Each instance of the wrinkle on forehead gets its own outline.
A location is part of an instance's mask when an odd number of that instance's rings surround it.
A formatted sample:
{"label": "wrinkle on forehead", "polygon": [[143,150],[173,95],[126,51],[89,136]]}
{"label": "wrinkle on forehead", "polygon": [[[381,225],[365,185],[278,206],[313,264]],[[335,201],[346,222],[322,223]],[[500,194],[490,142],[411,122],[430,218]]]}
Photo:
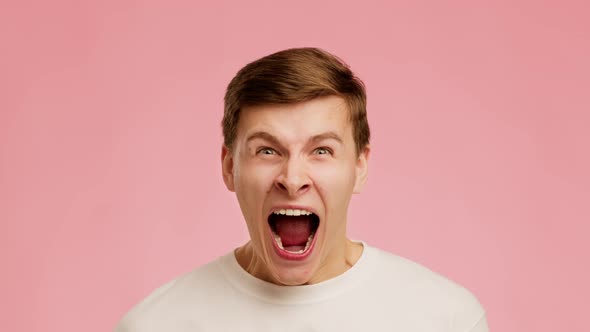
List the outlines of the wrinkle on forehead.
{"label": "wrinkle on forehead", "polygon": [[245,108],[243,111],[242,122],[238,129],[244,136],[248,137],[257,131],[267,132],[278,138],[279,134],[287,133],[294,130],[298,134],[305,133],[309,136],[314,136],[323,134],[327,132],[339,132],[340,136],[342,135],[341,131],[352,125],[349,118],[348,106],[344,100],[338,97],[331,97],[332,99],[324,98],[296,104],[280,105],[271,104]]}
{"label": "wrinkle on forehead", "polygon": [[334,139],[340,143],[344,143],[347,129],[352,130],[352,125],[349,120],[348,107],[344,99],[334,96],[315,99],[307,102],[295,104],[278,105],[274,104],[248,107],[243,110],[244,114],[241,120],[241,124],[237,130],[245,143],[255,138],[261,138],[270,142],[285,141],[317,141],[325,139]]}

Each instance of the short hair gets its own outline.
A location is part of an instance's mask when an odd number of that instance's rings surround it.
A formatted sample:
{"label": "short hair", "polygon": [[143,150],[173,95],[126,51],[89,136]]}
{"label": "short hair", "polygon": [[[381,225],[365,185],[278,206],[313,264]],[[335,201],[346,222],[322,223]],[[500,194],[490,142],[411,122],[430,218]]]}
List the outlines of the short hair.
{"label": "short hair", "polygon": [[241,108],[246,107],[273,104],[290,104],[308,101],[323,96],[340,96],[347,102],[357,154],[361,152],[369,143],[370,133],[366,111],[366,93],[364,84],[350,69],[344,62],[337,57],[321,49],[305,47],[288,49],[271,54],[248,64],[237,73],[228,85],[224,99],[224,113],[222,125],[225,146],[231,150],[237,134],[237,129]]}

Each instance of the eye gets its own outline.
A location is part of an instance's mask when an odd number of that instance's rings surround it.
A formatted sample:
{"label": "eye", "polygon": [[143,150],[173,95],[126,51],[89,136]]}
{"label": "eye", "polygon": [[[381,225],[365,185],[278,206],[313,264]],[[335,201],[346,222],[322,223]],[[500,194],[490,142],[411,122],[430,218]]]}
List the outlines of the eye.
{"label": "eye", "polygon": [[321,155],[333,154],[332,153],[332,152],[329,148],[325,147],[321,147],[314,150],[314,154]]}
{"label": "eye", "polygon": [[260,148],[257,152],[259,154],[268,155],[272,155],[276,154],[276,151],[274,149],[266,147],[262,147],[264,148]]}

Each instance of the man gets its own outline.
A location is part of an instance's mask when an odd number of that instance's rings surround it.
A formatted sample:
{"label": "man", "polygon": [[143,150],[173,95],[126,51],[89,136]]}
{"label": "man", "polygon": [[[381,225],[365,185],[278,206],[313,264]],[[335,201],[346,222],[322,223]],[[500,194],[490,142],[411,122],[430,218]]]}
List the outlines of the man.
{"label": "man", "polygon": [[227,87],[223,123],[224,144],[221,154],[223,180],[228,189],[236,193],[251,238],[249,242],[224,256],[168,283],[155,291],[126,315],[117,328],[117,332],[260,331],[325,331],[488,332],[484,310],[469,291],[413,262],[347,238],[346,227],[348,205],[352,194],[360,192],[367,179],[367,165],[370,153],[365,91],[362,83],[339,58],[313,47],[281,51],[252,62],[239,71]]}

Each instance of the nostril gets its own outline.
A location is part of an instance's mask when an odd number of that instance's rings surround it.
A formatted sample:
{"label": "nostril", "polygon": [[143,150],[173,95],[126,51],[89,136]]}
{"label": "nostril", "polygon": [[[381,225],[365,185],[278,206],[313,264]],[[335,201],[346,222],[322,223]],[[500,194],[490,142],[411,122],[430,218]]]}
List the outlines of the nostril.
{"label": "nostril", "polygon": [[290,194],[291,195],[301,194],[307,192],[311,186],[309,183],[299,184],[294,184],[286,183],[282,181],[276,181],[274,186],[279,190]]}

